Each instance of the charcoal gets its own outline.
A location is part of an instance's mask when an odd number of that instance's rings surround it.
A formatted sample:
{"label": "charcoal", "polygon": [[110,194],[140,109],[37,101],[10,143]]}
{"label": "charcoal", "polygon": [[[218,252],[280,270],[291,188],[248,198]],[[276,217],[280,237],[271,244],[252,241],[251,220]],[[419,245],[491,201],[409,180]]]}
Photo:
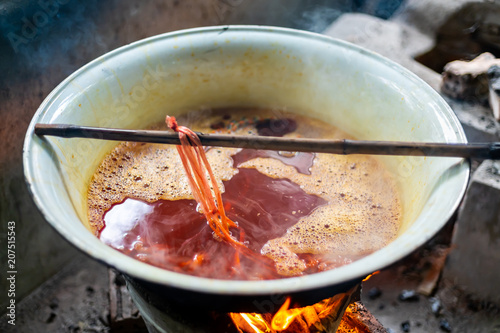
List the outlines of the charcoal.
{"label": "charcoal", "polygon": [[432,313],[436,316],[439,316],[441,312],[442,306],[440,300],[434,297],[433,297],[429,299],[431,303],[431,309]]}
{"label": "charcoal", "polygon": [[410,332],[410,322],[408,321],[404,321],[406,322],[401,323],[401,328],[403,331],[404,332]]}
{"label": "charcoal", "polygon": [[403,290],[399,296],[398,299],[401,301],[407,301],[409,302],[414,301],[418,301],[419,299],[420,298],[418,293],[413,290]]}
{"label": "charcoal", "polygon": [[368,292],[368,297],[373,300],[378,298],[382,295],[382,291],[378,288],[376,287],[372,287]]}
{"label": "charcoal", "polygon": [[445,332],[450,332],[452,331],[451,327],[449,323],[446,319],[441,319],[439,325],[440,329]]}

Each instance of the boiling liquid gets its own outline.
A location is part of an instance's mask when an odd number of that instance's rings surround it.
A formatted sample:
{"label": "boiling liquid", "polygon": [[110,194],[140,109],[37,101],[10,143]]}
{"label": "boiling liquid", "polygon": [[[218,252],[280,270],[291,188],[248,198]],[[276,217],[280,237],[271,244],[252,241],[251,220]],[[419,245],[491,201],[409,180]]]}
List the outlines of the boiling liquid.
{"label": "boiling liquid", "polygon": [[[107,156],[95,174],[89,189],[89,218],[101,240],[107,244],[130,256],[162,268],[199,276],[224,279],[264,279],[312,273],[343,265],[368,254],[388,243],[396,234],[399,224],[400,211],[399,200],[389,175],[374,159],[366,157],[350,157],[333,155],[216,148],[208,149],[207,156],[222,189],[226,215],[240,227],[230,229],[234,238],[242,241],[252,250],[264,256],[258,261],[248,259],[226,243],[216,238],[191,196],[180,161],[174,147],[149,144],[123,143]],[[274,114],[264,110],[223,110],[208,117],[179,117],[179,124],[186,125],[196,131],[209,132],[210,128],[222,133],[300,136],[338,138],[346,136],[320,121],[290,115],[268,122]],[[202,119],[191,123],[190,118]]]}

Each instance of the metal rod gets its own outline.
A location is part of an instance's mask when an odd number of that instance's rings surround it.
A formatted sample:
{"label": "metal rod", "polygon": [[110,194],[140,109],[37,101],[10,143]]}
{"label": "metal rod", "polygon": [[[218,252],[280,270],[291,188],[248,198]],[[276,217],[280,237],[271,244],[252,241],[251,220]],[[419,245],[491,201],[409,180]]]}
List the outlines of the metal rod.
{"label": "metal rod", "polygon": [[[462,157],[482,160],[487,159],[500,159],[500,142],[463,144],[459,143],[437,143],[380,141],[338,140],[252,136],[222,135],[197,133],[203,146],[214,146],[283,151],[314,152],[320,153],[347,154],[395,155],[414,156]],[[133,130],[82,126],[59,124],[35,124],[35,134],[68,138],[81,138],[136,142],[143,142],[178,145],[180,142],[177,133],[152,130]]]}

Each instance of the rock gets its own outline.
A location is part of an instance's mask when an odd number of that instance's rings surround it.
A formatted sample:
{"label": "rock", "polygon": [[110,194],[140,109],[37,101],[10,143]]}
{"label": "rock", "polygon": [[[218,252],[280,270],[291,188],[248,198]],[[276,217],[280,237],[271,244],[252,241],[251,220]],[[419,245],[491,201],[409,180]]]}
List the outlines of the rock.
{"label": "rock", "polygon": [[[438,1],[434,0],[406,0],[400,10],[390,19],[406,25],[410,25],[428,35],[434,35],[460,8],[468,4],[472,0],[442,0]],[[462,15],[462,22],[464,19]]]}
{"label": "rock", "polygon": [[443,273],[443,280],[447,281],[465,291],[473,298],[491,302],[500,305],[500,293],[498,293],[498,279],[500,273],[500,165],[497,161],[486,160],[482,163],[473,175],[470,184],[455,225],[451,248]]}
{"label": "rock", "polygon": [[410,332],[410,322],[408,321],[403,321],[405,322],[401,323],[401,328],[403,332]]}
{"label": "rock", "polygon": [[489,80],[489,104],[493,111],[494,118],[498,121],[500,121],[500,65],[495,65],[490,67],[487,73]]}
{"label": "rock", "polygon": [[431,304],[431,310],[432,312],[436,317],[440,315],[442,308],[442,307],[441,303],[439,299],[435,297],[430,297],[429,300]]}
{"label": "rock", "polygon": [[442,79],[441,92],[449,96],[461,100],[475,100],[481,103],[485,102],[489,91],[488,82],[488,77],[487,72],[490,67],[497,64],[500,65],[500,59],[496,59],[494,55],[486,52],[471,61],[456,60],[449,63],[445,66],[442,75]]}
{"label": "rock", "polygon": [[417,29],[394,22],[388,21],[364,14],[356,13],[350,13],[343,15],[328,27],[323,33],[329,36],[345,40],[376,52],[400,64],[416,74],[430,85],[436,89],[439,85],[440,79],[438,74],[425,66],[415,61],[413,57],[423,52],[432,46],[432,38],[421,33]]}
{"label": "rock", "polygon": [[439,323],[439,326],[442,331],[446,332],[450,332],[452,331],[451,327],[449,323],[446,319],[441,319]]}
{"label": "rock", "polygon": [[[485,52],[493,52],[496,56],[500,54],[499,24],[500,20],[500,7],[494,1],[479,1],[463,0],[459,1],[451,0],[442,1],[422,0],[410,0],[409,9],[411,15],[406,22],[415,24],[422,30],[435,35],[436,42],[434,47],[426,53],[419,55],[415,59],[438,72],[442,72],[444,66],[454,60],[470,60]],[[414,7],[418,8],[418,12],[411,11],[412,2]],[[438,23],[440,27],[436,29]]]}
{"label": "rock", "polygon": [[379,298],[382,294],[382,291],[377,287],[372,287],[368,292],[368,297],[372,300]]}

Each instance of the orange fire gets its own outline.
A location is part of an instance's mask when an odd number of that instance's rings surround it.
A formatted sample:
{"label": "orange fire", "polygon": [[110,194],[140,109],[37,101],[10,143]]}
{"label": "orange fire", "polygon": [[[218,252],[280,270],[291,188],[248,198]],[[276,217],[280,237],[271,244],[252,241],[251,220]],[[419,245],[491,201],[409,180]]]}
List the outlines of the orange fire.
{"label": "orange fire", "polygon": [[304,311],[301,309],[288,309],[291,301],[289,296],[284,303],[278,311],[274,316],[271,322],[271,327],[277,331],[281,331],[287,329],[297,316],[301,314]]}
{"label": "orange fire", "polygon": [[289,309],[292,298],[288,297],[285,302],[274,316],[270,319],[270,314],[244,313],[229,313],[233,321],[238,328],[240,332],[259,333],[281,332],[287,329],[292,324],[296,317],[300,315],[304,310],[306,308],[294,309]]}
{"label": "orange fire", "polygon": [[[234,322],[238,315],[239,316],[243,319],[250,328],[256,333],[261,333],[270,332],[270,329],[265,319],[259,314],[251,314],[243,313],[239,314],[233,313],[229,313]],[[242,332],[241,328],[239,328],[239,331]]]}
{"label": "orange fire", "polygon": [[255,313],[231,313],[229,314],[240,333],[278,333],[301,332],[312,332],[335,331],[341,321],[342,315],[350,301],[353,291],[349,291],[321,301],[313,305],[300,308],[294,308],[290,309],[291,299],[289,296],[284,303],[274,315],[270,313],[259,314]]}
{"label": "orange fire", "polygon": [[361,281],[364,282],[368,280],[373,276],[380,273],[380,271],[376,271],[374,272],[366,277],[367,278],[365,278]]}

